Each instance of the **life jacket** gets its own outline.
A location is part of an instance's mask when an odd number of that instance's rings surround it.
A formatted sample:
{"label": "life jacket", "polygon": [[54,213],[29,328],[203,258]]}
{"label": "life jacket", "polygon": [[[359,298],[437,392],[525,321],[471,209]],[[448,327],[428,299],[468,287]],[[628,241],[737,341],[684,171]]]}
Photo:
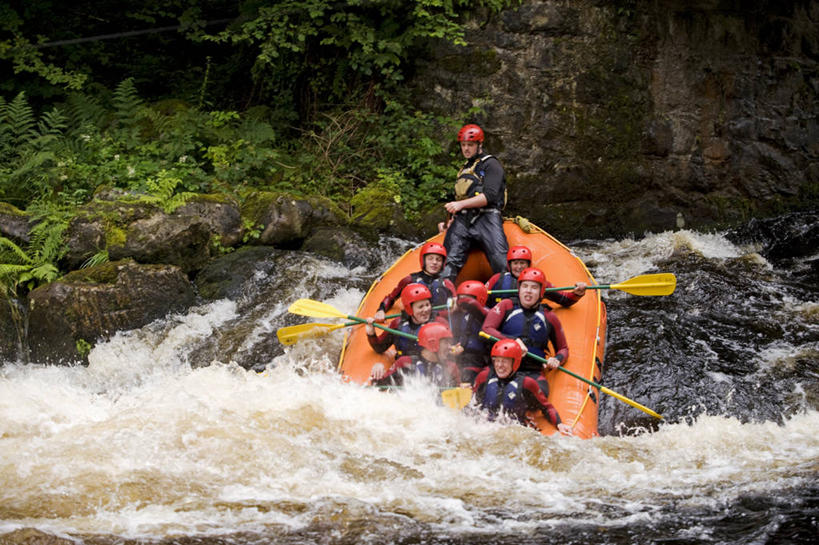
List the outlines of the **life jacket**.
{"label": "life jacket", "polygon": [[480,313],[467,310],[458,309],[458,311],[452,313],[452,331],[455,344],[459,343],[463,347],[465,352],[482,353],[486,353],[486,347],[479,334],[483,324],[484,318]]}
{"label": "life jacket", "polygon": [[432,294],[431,302],[432,306],[439,306],[447,304],[447,300],[454,296],[445,285],[444,278],[439,277],[435,278],[431,276],[423,271],[418,271],[410,275],[413,283],[420,283],[426,286]]}
{"label": "life jacket", "polygon": [[445,375],[443,366],[439,363],[435,362],[430,362],[420,357],[413,359],[413,366],[415,373],[428,379],[435,384],[445,384]]}
{"label": "life jacket", "polygon": [[510,380],[500,380],[492,369],[489,375],[485,389],[482,405],[489,413],[491,418],[495,417],[500,411],[504,412],[519,419],[523,418],[527,409],[523,391],[524,376],[516,374],[514,378]]}
{"label": "life jacket", "polygon": [[[486,162],[494,156],[488,154],[475,159],[471,159],[467,161],[458,173],[455,184],[455,200],[461,200],[466,199],[484,193],[484,180],[486,173]],[[486,208],[495,208],[501,210],[506,206],[507,198],[507,194],[504,183],[504,194],[502,203],[488,203]],[[466,211],[472,211],[479,212],[479,209],[469,209]]]}
{"label": "life jacket", "polygon": [[[395,335],[395,339],[393,343],[397,351],[398,356],[420,356],[421,348],[417,341],[403,336]],[[424,324],[416,324],[410,317],[405,315],[400,323],[395,329],[412,335],[417,337],[419,329]]]}
{"label": "life jacket", "polygon": [[[496,283],[492,288],[492,290],[504,290],[517,289],[518,285],[517,278],[507,271],[501,275]],[[507,293],[509,294],[503,294],[499,293],[490,295],[489,306],[493,307],[502,300],[506,298],[513,299],[517,304],[517,294]]]}
{"label": "life jacket", "polygon": [[[511,338],[519,338],[524,342],[531,353],[541,357],[546,357],[545,349],[549,341],[552,327],[545,315],[543,310],[540,306],[535,310],[525,310],[517,303],[513,310],[509,311],[500,327],[500,331],[505,336]],[[540,364],[529,358],[524,360],[521,368],[540,368]]]}

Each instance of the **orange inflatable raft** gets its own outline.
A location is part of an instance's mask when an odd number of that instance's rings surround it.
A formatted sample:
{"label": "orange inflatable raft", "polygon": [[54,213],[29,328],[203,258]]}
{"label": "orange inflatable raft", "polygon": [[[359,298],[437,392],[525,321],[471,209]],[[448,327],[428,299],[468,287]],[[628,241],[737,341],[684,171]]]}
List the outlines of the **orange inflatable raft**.
{"label": "orange inflatable raft", "polygon": [[[601,299],[600,290],[588,290],[585,296],[569,308],[552,305],[564,329],[569,347],[569,357],[564,364],[565,369],[599,384],[605,351],[606,329],[606,307]],[[524,220],[505,220],[504,229],[510,246],[525,245],[533,251],[534,266],[543,270],[550,282],[556,286],[570,286],[581,280],[592,286],[596,282],[582,261],[565,246],[544,231]],[[550,390],[549,399],[558,411],[563,422],[572,426],[575,436],[586,438],[597,436],[599,391],[574,377],[557,369],[547,373]],[[348,331],[338,367],[345,379],[364,384],[368,382],[370,370],[375,363],[381,361],[388,369],[392,362],[386,356],[375,353],[369,345],[364,328],[357,325]],[[374,282],[361,302],[356,315],[362,317],[373,316],[382,300],[398,283],[402,278],[418,270],[420,244],[400,258]],[[493,273],[482,252],[472,251],[456,282],[473,279],[486,282]],[[541,414],[531,413],[541,432],[548,435],[557,431]],[[428,240],[443,243],[443,233]]]}

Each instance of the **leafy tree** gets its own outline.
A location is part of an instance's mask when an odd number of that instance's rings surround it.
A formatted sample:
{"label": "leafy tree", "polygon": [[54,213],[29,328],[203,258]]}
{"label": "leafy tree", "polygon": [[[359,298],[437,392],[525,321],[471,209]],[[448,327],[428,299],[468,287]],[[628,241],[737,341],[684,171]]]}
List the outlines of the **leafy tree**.
{"label": "leafy tree", "polygon": [[349,96],[364,96],[371,101],[375,96],[373,87],[384,84],[391,88],[405,79],[414,58],[436,38],[464,46],[464,30],[459,17],[480,8],[496,12],[514,0],[288,0],[268,1],[258,0],[243,3],[241,20],[220,33],[214,35],[200,34],[202,39],[242,46],[256,52],[252,68],[253,80],[263,87],[262,95],[278,101],[275,105],[300,113],[300,120],[313,119],[325,103],[346,103]]}

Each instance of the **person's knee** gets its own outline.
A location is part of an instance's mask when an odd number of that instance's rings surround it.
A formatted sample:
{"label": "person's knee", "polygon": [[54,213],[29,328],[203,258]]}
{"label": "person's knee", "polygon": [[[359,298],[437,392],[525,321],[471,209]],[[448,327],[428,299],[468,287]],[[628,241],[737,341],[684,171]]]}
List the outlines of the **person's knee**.
{"label": "person's knee", "polygon": [[506,253],[502,254],[495,254],[488,256],[489,258],[490,266],[495,273],[501,272],[505,272],[507,270]]}

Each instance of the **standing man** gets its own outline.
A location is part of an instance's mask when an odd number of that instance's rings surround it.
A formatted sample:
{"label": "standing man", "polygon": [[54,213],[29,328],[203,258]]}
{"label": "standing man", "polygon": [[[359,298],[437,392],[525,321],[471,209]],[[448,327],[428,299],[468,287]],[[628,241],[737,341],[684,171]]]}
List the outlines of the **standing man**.
{"label": "standing man", "polygon": [[440,231],[446,229],[444,243],[448,257],[442,277],[455,281],[456,277],[466,260],[469,250],[474,246],[484,251],[494,273],[502,273],[507,269],[506,256],[508,245],[503,228],[502,210],[505,205],[506,195],[504,168],[496,158],[483,152],[484,131],[477,125],[467,124],[460,129],[458,136],[461,151],[466,160],[458,175],[455,187],[455,199],[444,206],[450,217],[448,225],[439,224]]}

